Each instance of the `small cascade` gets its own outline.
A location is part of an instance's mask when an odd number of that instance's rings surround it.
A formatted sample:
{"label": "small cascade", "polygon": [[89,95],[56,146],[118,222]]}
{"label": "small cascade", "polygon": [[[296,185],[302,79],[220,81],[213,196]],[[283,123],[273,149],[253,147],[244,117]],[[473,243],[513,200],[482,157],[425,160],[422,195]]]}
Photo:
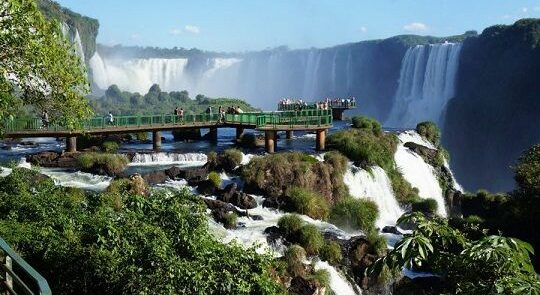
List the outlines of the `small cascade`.
{"label": "small cascade", "polygon": [[77,54],[80,58],[82,63],[84,64],[85,60],[85,56],[83,47],[79,32],[76,28],[75,33],[75,34],[72,41],[75,46],[75,49]]}
{"label": "small cascade", "polygon": [[207,158],[206,154],[200,153],[166,153],[160,152],[158,153],[136,153],[133,157],[130,165],[158,165],[179,164],[183,164],[190,163],[194,165],[202,165],[207,162]]}
{"label": "small cascade", "polygon": [[389,179],[384,170],[378,166],[371,167],[371,171],[367,171],[363,169],[356,168],[351,164],[349,164],[349,168],[344,177],[344,181],[347,186],[352,197],[372,200],[377,204],[379,211],[379,217],[375,224],[380,228],[389,225],[395,225],[397,220],[404,212],[400,207],[396,199]]}
{"label": "small cascade", "polygon": [[330,275],[330,287],[334,294],[345,295],[352,295],[363,294],[358,286],[353,287],[343,276],[336,268],[332,266],[327,262],[321,261],[317,261],[314,265],[315,270],[323,269],[327,271]]}
{"label": "small cascade", "polygon": [[[442,190],[435,173],[433,167],[426,163],[423,158],[404,146],[412,137],[415,141],[419,138],[423,141],[420,136],[411,131],[409,132],[403,133],[398,136],[400,141],[395,154],[394,159],[399,170],[402,173],[404,178],[414,187],[418,188],[420,197],[424,199],[429,198],[435,199],[437,201],[438,207],[437,213],[442,217],[446,217],[445,203]],[[418,142],[416,143],[423,144]]]}
{"label": "small cascade", "polygon": [[450,168],[449,164],[446,158],[444,160],[444,165],[448,170],[450,173],[452,180],[452,185],[455,190],[462,192],[464,192],[463,188],[457,181],[451,169]]}
{"label": "small cascade", "polygon": [[68,187],[74,187],[83,189],[88,190],[100,192],[106,190],[113,178],[107,176],[97,175],[92,174],[78,171],[76,172],[66,171],[61,169],[49,168],[42,168],[40,172],[52,178],[56,185]]}
{"label": "small cascade", "polygon": [[105,64],[102,59],[98,52],[96,51],[92,57],[90,58],[89,63],[90,68],[92,71],[92,75],[94,83],[100,88],[102,89],[106,89],[109,85],[107,72]]}

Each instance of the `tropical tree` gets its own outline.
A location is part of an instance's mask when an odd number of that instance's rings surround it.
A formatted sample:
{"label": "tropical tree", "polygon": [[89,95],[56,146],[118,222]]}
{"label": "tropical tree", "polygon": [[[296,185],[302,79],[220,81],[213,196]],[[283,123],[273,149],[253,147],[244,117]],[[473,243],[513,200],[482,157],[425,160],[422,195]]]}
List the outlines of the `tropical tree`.
{"label": "tropical tree", "polygon": [[9,0],[0,2],[0,134],[3,130],[5,120],[12,118],[13,114],[23,106],[29,106],[36,111],[47,110],[52,120],[70,128],[75,128],[80,120],[90,115],[91,111],[84,96],[89,90],[89,86],[83,63],[76,54],[74,49],[63,35],[58,22],[46,20],[33,0]]}
{"label": "tropical tree", "polygon": [[540,279],[534,269],[529,256],[535,253],[531,245],[520,240],[496,235],[488,236],[480,234],[481,239],[473,240],[463,233],[449,225],[445,219],[437,217],[430,219],[426,218],[422,213],[415,212],[403,216],[398,220],[398,224],[415,224],[416,228],[411,234],[407,234],[386,256],[381,258],[367,271],[371,274],[379,274],[387,267],[394,270],[405,268],[430,272],[445,279],[453,289],[448,291],[453,293],[470,294],[540,294]]}

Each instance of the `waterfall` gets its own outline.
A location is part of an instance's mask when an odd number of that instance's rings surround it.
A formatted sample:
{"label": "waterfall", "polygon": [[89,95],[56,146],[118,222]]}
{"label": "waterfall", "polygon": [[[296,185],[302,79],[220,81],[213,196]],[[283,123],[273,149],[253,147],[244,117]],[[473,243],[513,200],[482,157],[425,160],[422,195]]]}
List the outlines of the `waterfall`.
{"label": "waterfall", "polygon": [[361,290],[357,287],[358,292],[353,288],[349,282],[343,277],[337,269],[326,262],[320,261],[317,261],[314,266],[315,270],[323,269],[329,272],[330,278],[330,287],[334,294],[345,295],[351,295],[362,294]]}
{"label": "waterfall", "polygon": [[399,135],[399,143],[394,157],[397,167],[405,179],[414,187],[418,188],[420,198],[424,199],[429,198],[435,199],[438,205],[437,212],[441,217],[447,217],[445,202],[442,190],[434,171],[433,167],[426,163],[423,158],[404,146],[406,142],[411,141],[410,138],[416,138],[415,142],[421,142],[421,137],[415,132],[407,132]]}
{"label": "waterfall", "polygon": [[73,40],[74,46],[75,44],[75,49],[77,54],[80,58],[82,63],[84,64],[85,60],[85,56],[81,40],[80,35],[78,29],[75,29],[75,34]]}
{"label": "waterfall", "polygon": [[92,74],[93,80],[98,87],[102,89],[106,89],[109,85],[107,71],[105,65],[98,52],[96,51],[89,61],[89,65],[92,71]]}
{"label": "waterfall", "polygon": [[392,189],[391,182],[383,169],[377,166],[371,167],[371,171],[369,172],[363,169],[359,169],[349,164],[349,168],[344,177],[344,183],[348,186],[350,195],[356,198],[363,198],[374,201],[377,205],[379,210],[379,217],[375,224],[380,228],[381,228],[387,225],[395,225],[397,220],[404,212],[399,206]]}
{"label": "waterfall", "polygon": [[456,75],[459,61],[459,55],[462,47],[461,43],[447,43],[442,44],[418,45],[408,49],[402,61],[398,88],[396,92],[392,109],[385,125],[395,127],[413,127],[421,121],[432,121],[442,126],[443,115],[448,101],[454,96]]}
{"label": "waterfall", "polygon": [[161,153],[136,153],[133,157],[130,165],[165,165],[174,164],[191,163],[195,165],[202,165],[207,162],[207,158],[206,154],[200,153],[187,153],[183,154],[175,153]]}

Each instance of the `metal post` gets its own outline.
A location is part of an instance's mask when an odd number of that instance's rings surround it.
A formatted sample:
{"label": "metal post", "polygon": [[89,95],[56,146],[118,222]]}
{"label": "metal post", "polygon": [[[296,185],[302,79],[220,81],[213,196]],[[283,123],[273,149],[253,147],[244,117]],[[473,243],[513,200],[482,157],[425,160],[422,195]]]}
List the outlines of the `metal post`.
{"label": "metal post", "polygon": [[69,152],[76,152],[77,150],[76,136],[70,136],[66,138],[66,151]]}
{"label": "metal post", "polygon": [[316,149],[317,151],[321,151],[325,150],[325,136],[326,134],[324,129],[321,129],[316,131]]}

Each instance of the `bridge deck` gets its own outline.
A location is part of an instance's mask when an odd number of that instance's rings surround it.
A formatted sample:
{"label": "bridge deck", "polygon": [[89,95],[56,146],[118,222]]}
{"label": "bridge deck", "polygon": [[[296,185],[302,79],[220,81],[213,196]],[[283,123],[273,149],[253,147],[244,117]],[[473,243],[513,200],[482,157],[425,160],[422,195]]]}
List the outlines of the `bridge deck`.
{"label": "bridge deck", "polygon": [[234,114],[227,114],[220,120],[219,114],[187,115],[182,118],[175,115],[116,116],[112,125],[108,124],[105,117],[96,117],[83,122],[80,128],[69,130],[57,124],[52,124],[47,128],[42,128],[42,121],[36,118],[24,119],[17,119],[6,122],[6,131],[5,136],[9,138],[28,137],[63,137],[76,136],[84,133],[91,134],[131,133],[136,132],[199,128],[215,128],[238,127],[248,129],[255,129],[263,131],[283,131],[316,130],[327,129],[332,126],[332,115],[330,110],[306,110],[297,112],[286,111],[282,112],[265,112]]}

